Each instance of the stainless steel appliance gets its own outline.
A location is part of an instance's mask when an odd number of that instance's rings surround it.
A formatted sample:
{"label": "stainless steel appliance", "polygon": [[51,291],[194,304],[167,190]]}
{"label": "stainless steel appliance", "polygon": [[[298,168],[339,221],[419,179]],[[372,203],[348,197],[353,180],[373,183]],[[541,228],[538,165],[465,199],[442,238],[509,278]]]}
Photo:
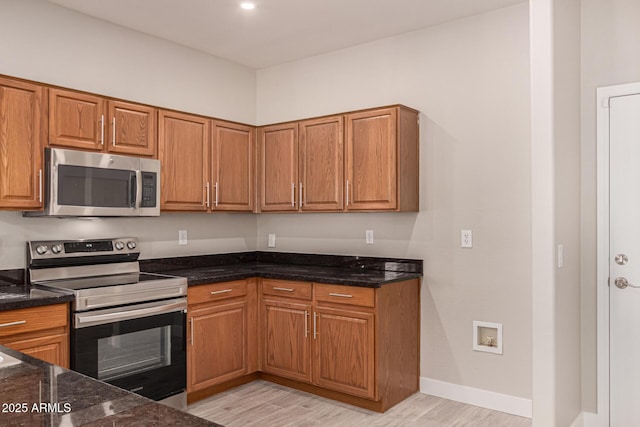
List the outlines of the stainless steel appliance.
{"label": "stainless steel appliance", "polygon": [[44,177],[40,176],[40,194],[44,194],[44,210],[24,212],[26,216],[160,216],[160,160],[53,148],[45,148],[45,170]]}
{"label": "stainless steel appliance", "polygon": [[71,342],[71,368],[76,371],[178,408],[186,408],[186,337],[187,279],[179,277],[139,272],[138,258],[140,253],[137,238],[107,239],[52,241],[32,241],[27,243],[27,253],[30,281],[36,287],[73,294]]}

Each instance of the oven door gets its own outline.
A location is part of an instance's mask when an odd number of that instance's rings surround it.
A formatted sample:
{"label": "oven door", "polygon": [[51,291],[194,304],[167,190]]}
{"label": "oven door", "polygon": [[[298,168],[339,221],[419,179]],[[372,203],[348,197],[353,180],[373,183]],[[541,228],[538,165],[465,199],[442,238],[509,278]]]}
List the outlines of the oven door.
{"label": "oven door", "polygon": [[186,386],[186,298],[139,304],[75,314],[72,335],[71,365],[73,370],[155,400],[160,400],[184,391]]}

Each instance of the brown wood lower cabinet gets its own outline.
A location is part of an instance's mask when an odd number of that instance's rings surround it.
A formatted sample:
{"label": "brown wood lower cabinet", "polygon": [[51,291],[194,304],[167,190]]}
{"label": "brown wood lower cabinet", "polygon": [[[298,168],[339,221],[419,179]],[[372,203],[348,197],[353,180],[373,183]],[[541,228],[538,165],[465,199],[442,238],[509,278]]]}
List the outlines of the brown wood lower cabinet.
{"label": "brown wood lower cabinet", "polygon": [[375,351],[374,340],[375,330],[373,313],[317,306],[314,310],[315,322],[314,343],[313,378],[316,385],[356,396],[375,399]]}
{"label": "brown wood lower cabinet", "polygon": [[57,304],[51,305],[0,312],[0,344],[56,365],[69,368],[69,342],[68,319],[68,304]]}
{"label": "brown wood lower cabinet", "polygon": [[254,279],[198,286],[190,288],[188,293],[187,374],[188,379],[187,389],[189,393],[200,391],[219,384],[242,377],[257,370],[256,331],[257,320],[255,312],[257,308],[257,291]]}
{"label": "brown wood lower cabinet", "polygon": [[[415,279],[384,285],[380,289],[268,279],[258,279],[192,287],[189,291],[190,344],[188,350],[189,402],[193,401],[257,378],[261,378],[370,409],[382,412],[418,391],[419,367],[420,281]],[[252,318],[259,304],[259,318]],[[259,355],[259,367],[251,364]]]}

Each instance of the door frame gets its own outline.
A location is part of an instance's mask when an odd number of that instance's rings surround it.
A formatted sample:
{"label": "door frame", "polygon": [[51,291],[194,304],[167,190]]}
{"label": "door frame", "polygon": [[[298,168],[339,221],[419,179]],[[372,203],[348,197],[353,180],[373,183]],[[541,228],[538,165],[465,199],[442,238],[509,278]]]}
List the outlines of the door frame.
{"label": "door frame", "polygon": [[609,158],[610,128],[609,106],[610,98],[640,94],[640,83],[631,83],[598,88],[597,93],[597,224],[597,279],[596,283],[597,299],[597,417],[599,426],[609,426],[610,414],[610,381],[609,370],[610,364],[609,353],[610,349],[609,342],[610,337],[609,330],[609,288],[608,284],[609,274],[609,203],[610,199],[609,188],[610,156]]}

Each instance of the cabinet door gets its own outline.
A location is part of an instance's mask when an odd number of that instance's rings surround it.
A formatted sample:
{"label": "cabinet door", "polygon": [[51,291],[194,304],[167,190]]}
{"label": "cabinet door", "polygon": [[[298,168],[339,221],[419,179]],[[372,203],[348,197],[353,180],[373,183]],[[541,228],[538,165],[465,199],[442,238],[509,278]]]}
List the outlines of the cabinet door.
{"label": "cabinet door", "polygon": [[260,211],[294,211],[298,210],[296,190],[298,183],[298,123],[290,123],[281,125],[267,126],[259,129],[259,139],[260,193]]}
{"label": "cabinet door", "polygon": [[319,306],[314,309],[316,338],[314,342],[314,373],[313,380],[316,385],[357,396],[375,399],[374,336],[374,313],[369,313],[334,309]]}
{"label": "cabinet door", "polygon": [[5,78],[0,78],[0,208],[19,209],[36,209],[42,207],[42,148],[46,140],[46,105],[45,100],[46,89],[37,85]]}
{"label": "cabinet door", "polygon": [[103,98],[95,95],[58,89],[50,89],[49,96],[49,145],[55,146],[96,151],[100,151],[104,148],[106,127],[105,102]]}
{"label": "cabinet door", "polygon": [[345,186],[346,196],[346,209],[351,210],[395,210],[397,205],[397,108],[387,108],[350,114],[346,116],[346,129],[347,139],[346,160],[347,174]]}
{"label": "cabinet door", "polygon": [[188,348],[188,391],[192,392],[242,376],[247,373],[247,318],[248,308],[247,299],[242,300],[244,301],[228,303],[221,302],[205,308],[190,311],[189,316],[190,325]]}
{"label": "cabinet door", "polygon": [[69,368],[69,341],[68,334],[56,334],[32,338],[28,338],[28,336],[24,336],[20,339],[3,342],[3,345],[31,356],[62,367]]}
{"label": "cabinet door", "polygon": [[299,123],[300,153],[300,179],[299,188],[301,209],[307,211],[335,211],[343,209],[343,131],[343,116],[334,116],[326,118],[304,121]]}
{"label": "cabinet door", "polygon": [[161,162],[161,210],[190,211],[207,211],[210,199],[208,173],[209,120],[201,117],[166,111],[159,111],[159,143],[158,156]]}
{"label": "cabinet door", "polygon": [[300,381],[311,382],[310,355],[310,321],[311,305],[288,302],[270,299],[264,299],[262,307],[263,359],[262,370],[265,372]]}
{"label": "cabinet door", "polygon": [[253,211],[255,196],[254,175],[255,155],[255,133],[254,128],[250,126],[218,121],[214,121],[212,135],[212,173],[213,197],[212,210],[239,211]]}
{"label": "cabinet door", "polygon": [[109,152],[117,153],[126,155],[149,156],[156,156],[156,121],[157,109],[143,105],[119,101],[108,101],[108,112],[109,122],[107,128],[107,144]]}

